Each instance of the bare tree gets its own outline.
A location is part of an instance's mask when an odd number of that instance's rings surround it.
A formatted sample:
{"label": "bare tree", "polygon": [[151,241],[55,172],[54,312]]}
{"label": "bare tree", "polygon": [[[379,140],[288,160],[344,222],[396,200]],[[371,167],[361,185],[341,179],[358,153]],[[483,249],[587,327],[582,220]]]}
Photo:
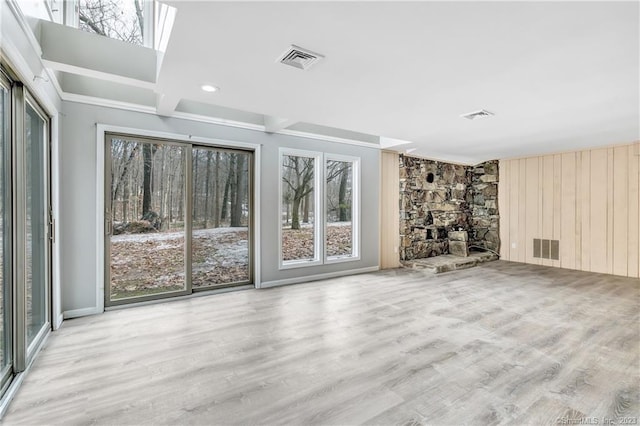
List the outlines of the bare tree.
{"label": "bare tree", "polygon": [[231,227],[240,227],[242,218],[242,209],[244,198],[244,155],[240,154],[236,154],[235,183],[232,198],[230,224]]}
{"label": "bare tree", "polygon": [[143,44],[143,28],[144,26],[142,5],[140,0],[134,0],[135,15],[125,13],[125,5],[130,3],[125,0],[80,0],[79,5],[79,27],[84,30],[119,40],[136,44]]}
{"label": "bare tree", "polygon": [[336,216],[337,221],[343,222],[351,220],[351,191],[350,187],[351,167],[351,163],[340,161],[329,161],[327,167],[327,198],[328,208],[332,211],[337,213]]}
{"label": "bare tree", "polygon": [[152,181],[152,177],[153,157],[158,147],[149,143],[143,143],[143,150],[144,171],[143,178],[143,197],[142,214],[143,218],[147,217],[151,210]]}
{"label": "bare tree", "polygon": [[283,181],[290,189],[292,193],[291,201],[292,205],[291,210],[291,229],[297,230],[300,229],[300,216],[301,204],[305,197],[313,191],[314,163],[314,159],[312,158],[293,156],[285,156],[283,164],[284,169],[283,177]]}

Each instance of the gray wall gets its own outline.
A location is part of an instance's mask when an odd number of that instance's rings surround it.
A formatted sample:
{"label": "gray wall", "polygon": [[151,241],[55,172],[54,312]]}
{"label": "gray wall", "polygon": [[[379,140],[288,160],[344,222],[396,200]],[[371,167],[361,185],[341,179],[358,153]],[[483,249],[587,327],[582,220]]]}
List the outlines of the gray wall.
{"label": "gray wall", "polygon": [[[262,132],[198,122],[161,117],[154,115],[68,102],[64,102],[62,108],[60,151],[61,172],[60,179],[61,214],[60,219],[62,257],[61,261],[63,312],[96,307],[96,221],[97,217],[95,191],[98,180],[103,178],[96,173],[96,123],[101,124],[250,143],[261,144],[262,150],[260,185],[261,197],[261,248],[261,278],[264,282],[378,266],[379,238],[379,150],[372,148]],[[280,147],[312,150],[361,157],[361,257],[359,261],[284,270],[278,270],[278,256],[277,249],[279,218],[278,187],[278,155]]]}

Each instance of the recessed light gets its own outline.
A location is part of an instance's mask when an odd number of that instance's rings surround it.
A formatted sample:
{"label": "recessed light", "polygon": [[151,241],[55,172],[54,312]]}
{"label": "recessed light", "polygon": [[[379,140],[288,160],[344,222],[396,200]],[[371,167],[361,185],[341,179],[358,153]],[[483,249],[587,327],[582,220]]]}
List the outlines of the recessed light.
{"label": "recessed light", "polygon": [[206,92],[215,92],[219,90],[217,87],[207,84],[201,86],[201,89]]}

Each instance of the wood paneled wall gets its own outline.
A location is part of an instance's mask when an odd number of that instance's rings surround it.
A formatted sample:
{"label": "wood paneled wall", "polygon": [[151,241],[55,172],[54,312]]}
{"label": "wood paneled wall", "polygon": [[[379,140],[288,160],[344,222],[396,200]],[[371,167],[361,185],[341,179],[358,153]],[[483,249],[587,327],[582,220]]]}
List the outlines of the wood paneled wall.
{"label": "wood paneled wall", "polygon": [[380,217],[381,222],[380,233],[381,237],[380,246],[380,269],[396,268],[400,266],[399,255],[400,234],[399,215],[399,199],[400,195],[399,182],[399,155],[394,152],[381,151],[381,172]]}
{"label": "wood paneled wall", "polygon": [[[634,144],[535,157],[500,161],[499,195],[501,258],[506,260],[633,277],[640,277],[640,141]],[[533,238],[560,240],[560,260],[533,258]]]}

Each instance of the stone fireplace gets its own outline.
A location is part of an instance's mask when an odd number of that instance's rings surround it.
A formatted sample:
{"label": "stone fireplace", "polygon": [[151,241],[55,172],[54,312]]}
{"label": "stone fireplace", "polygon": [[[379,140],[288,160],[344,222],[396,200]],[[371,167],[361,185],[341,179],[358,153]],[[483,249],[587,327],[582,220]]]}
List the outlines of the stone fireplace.
{"label": "stone fireplace", "polygon": [[[450,253],[450,233],[456,231],[465,231],[468,239],[467,248],[482,247],[497,251],[500,243],[498,230],[499,222],[497,198],[498,170],[498,160],[490,161],[474,166],[466,166],[401,155],[400,160],[400,234],[401,238],[400,257],[402,261],[429,257]],[[454,233],[456,241],[454,251],[459,254],[465,251],[460,243],[461,233]]]}

